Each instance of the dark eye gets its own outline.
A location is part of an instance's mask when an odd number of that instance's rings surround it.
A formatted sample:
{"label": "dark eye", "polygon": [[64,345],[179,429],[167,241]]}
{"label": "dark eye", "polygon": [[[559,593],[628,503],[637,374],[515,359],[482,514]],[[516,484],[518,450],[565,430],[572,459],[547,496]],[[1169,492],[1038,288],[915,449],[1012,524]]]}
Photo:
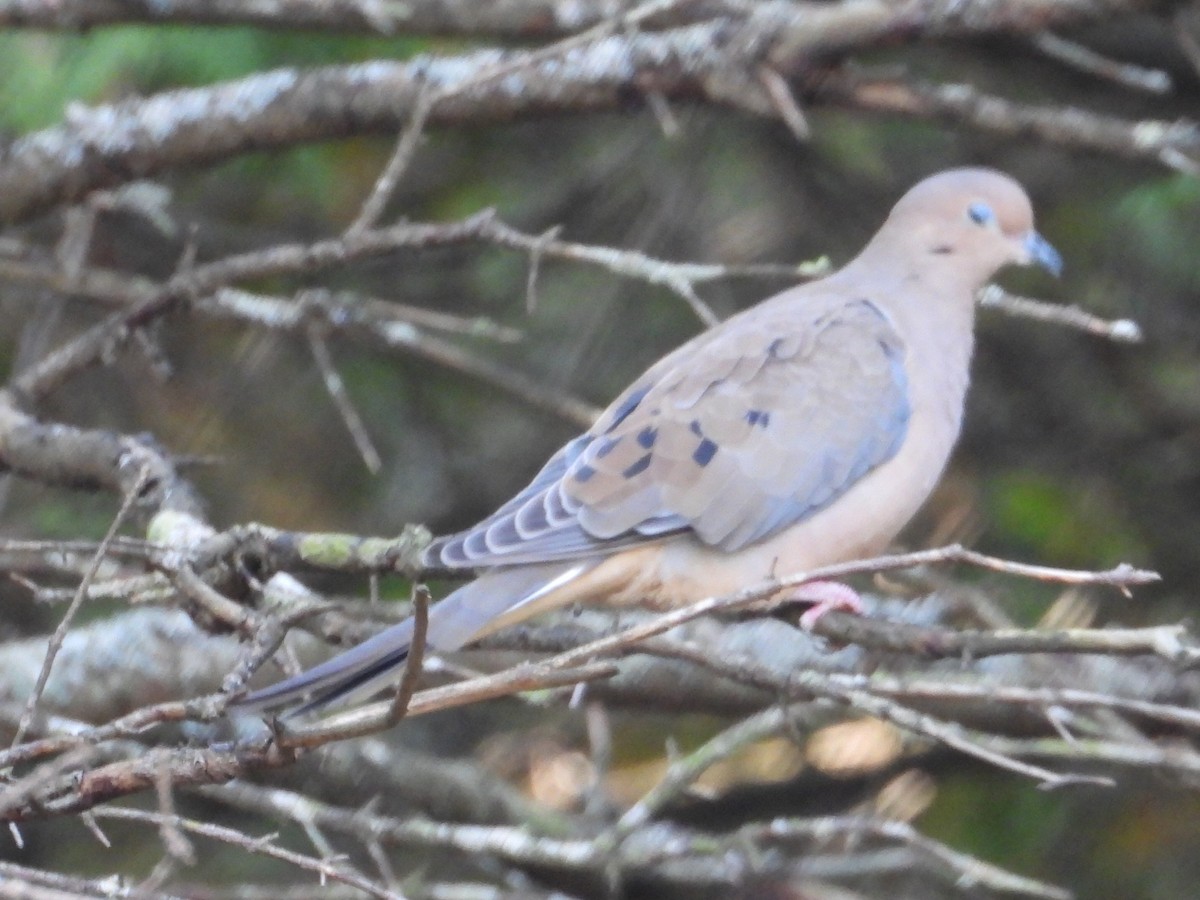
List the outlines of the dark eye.
{"label": "dark eye", "polygon": [[984,203],[973,203],[968,207],[967,214],[969,219],[976,224],[984,225],[994,221],[995,217],[990,207]]}

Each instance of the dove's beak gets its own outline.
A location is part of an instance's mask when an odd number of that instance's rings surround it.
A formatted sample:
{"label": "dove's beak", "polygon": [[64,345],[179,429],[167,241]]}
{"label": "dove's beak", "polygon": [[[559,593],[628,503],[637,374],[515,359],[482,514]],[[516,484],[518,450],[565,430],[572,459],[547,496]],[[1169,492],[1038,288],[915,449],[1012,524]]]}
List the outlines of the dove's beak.
{"label": "dove's beak", "polygon": [[1036,231],[1030,230],[1026,235],[1024,241],[1024,248],[1027,255],[1026,264],[1040,266],[1057,278],[1061,275],[1063,267],[1062,257],[1056,249],[1041,235]]}

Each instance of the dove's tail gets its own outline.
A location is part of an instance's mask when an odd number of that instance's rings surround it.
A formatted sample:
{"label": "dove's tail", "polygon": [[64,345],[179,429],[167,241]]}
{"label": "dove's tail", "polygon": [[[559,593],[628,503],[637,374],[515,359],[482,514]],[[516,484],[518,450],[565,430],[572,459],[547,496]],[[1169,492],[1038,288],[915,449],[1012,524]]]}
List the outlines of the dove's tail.
{"label": "dove's tail", "polygon": [[[593,561],[491,569],[434,605],[429,612],[426,643],[431,649],[450,652],[477,638],[521,618],[525,608],[553,592],[595,565]],[[366,699],[398,679],[409,651],[415,626],[412,617],[393,626],[345,652],[298,675],[249,694],[233,702],[237,708],[260,709],[292,706],[305,701],[288,715],[302,714],[332,705],[344,705]]]}

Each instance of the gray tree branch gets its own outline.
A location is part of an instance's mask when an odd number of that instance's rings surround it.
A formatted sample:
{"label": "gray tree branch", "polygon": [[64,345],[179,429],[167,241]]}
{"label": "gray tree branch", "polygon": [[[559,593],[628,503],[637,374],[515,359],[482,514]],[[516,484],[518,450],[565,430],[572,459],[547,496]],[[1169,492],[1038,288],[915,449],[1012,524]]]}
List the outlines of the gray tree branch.
{"label": "gray tree branch", "polygon": [[[842,0],[836,4],[779,2],[728,7],[724,14],[676,28],[607,35],[531,51],[481,50],[456,57],[422,57],[406,62],[383,61],[305,71],[281,69],[221,85],[170,92],[92,109],[74,109],[65,124],[17,138],[0,157],[0,222],[25,219],[56,204],[78,200],[89,192],[175,169],[211,164],[240,154],[362,134],[395,134],[403,129],[425,96],[430,126],[480,125],[553,114],[577,114],[624,107],[634,97],[698,100],[772,117],[781,111],[757,74],[763,65],[793,81],[797,90],[821,103],[827,68],[851,53],[880,45],[1036,31],[1056,25],[1076,24],[1140,8],[1140,3],[1081,4],[1067,0],[1010,0],[959,5],[924,0],[887,4],[874,0]],[[1060,120],[1052,131],[1060,138],[1095,148],[1093,132],[1116,126],[1136,139],[1139,122],[1091,124],[1091,114],[1080,111]],[[1163,127],[1169,139],[1158,154],[1178,164],[1195,158],[1195,129]],[[929,116],[926,104],[890,102],[888,111]],[[994,124],[994,118],[963,111],[961,99],[953,109],[970,121]],[[841,90],[841,98],[866,103],[879,94]]]}

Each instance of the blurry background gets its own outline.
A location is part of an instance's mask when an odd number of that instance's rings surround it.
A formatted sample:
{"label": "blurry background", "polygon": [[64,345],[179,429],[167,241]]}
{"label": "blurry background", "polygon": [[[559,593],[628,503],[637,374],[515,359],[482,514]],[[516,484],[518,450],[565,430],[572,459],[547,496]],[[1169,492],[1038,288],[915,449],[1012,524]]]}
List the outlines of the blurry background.
{"label": "blurry background", "polygon": [[[646,108],[427,132],[384,217],[443,222],[492,206],[509,223],[536,235],[559,225],[566,240],[635,249],[663,259],[737,264],[850,258],[907,186],[940,167],[979,164],[1005,169],[1029,187],[1043,232],[1066,258],[1066,274],[1057,284],[1036,273],[1009,273],[1000,280],[1011,290],[1138,322],[1146,334],[1141,345],[1120,344],[1065,328],[983,310],[965,435],[937,497],[906,536],[910,547],[959,538],[986,552],[1055,566],[1101,568],[1123,561],[1161,571],[1164,584],[1128,600],[1097,592],[1101,621],[1141,624],[1190,618],[1200,569],[1200,319],[1200,179],[1167,166],[980,131],[953,121],[916,121],[806,103],[812,139],[802,145],[782,123],[701,104],[671,102],[673,134]],[[153,434],[173,454],[187,459],[215,528],[254,520],[283,528],[388,535],[415,521],[439,532],[466,526],[509,497],[578,426],[449,367],[333,336],[332,357],[383,463],[376,475],[363,464],[304,339],[179,313],[156,325],[164,361],[133,352],[58,391],[36,411],[43,419]],[[526,309],[527,257],[514,251],[470,245],[392,255],[319,275],[319,285],[495,322],[521,331],[520,341],[452,335],[469,354],[503,363],[558,391],[602,406],[648,363],[702,327],[687,305],[672,293],[589,267],[542,261],[535,310]],[[1014,776],[935,756],[920,830],[966,852],[1094,898],[1183,898],[1200,882],[1200,796],[1125,772],[1119,788],[1044,793]],[[72,103],[99,104],[271,70],[463,50],[464,38],[378,37],[177,25],[123,25],[76,34],[57,29],[0,31],[0,128],[8,139],[63,122]],[[159,278],[172,273],[190,240],[200,261],[268,245],[335,235],[352,220],[393,148],[392,137],[355,137],[162,174],[154,180],[168,192],[159,220],[116,210],[101,216],[90,262]],[[1163,94],[1134,90],[1051,59],[1024,36],[901,47],[856,55],[861,66],[901,67],[914,77],[965,82],[1020,103],[1051,104],[1136,119],[1173,120],[1196,113],[1200,90],[1186,18],[1145,14],[1087,25],[1069,36],[1108,57],[1166,72],[1174,88]],[[449,724],[437,717],[405,723],[406,739],[424,750],[485,760],[527,790],[564,778],[571,805],[571,764],[587,765],[584,725],[576,712],[537,713],[505,701]],[[0,530],[6,537],[98,538],[109,525],[118,500],[9,477],[3,485]],[[0,365],[10,373],[96,320],[98,308],[15,282],[0,282]],[[612,796],[629,803],[661,764],[664,737],[692,747],[721,726],[716,718],[616,712]],[[75,821],[25,825],[26,850],[2,841],[0,855],[22,863],[100,873],[117,866]],[[11,583],[3,587],[0,632],[11,638],[51,631],[58,616]],[[737,278],[704,285],[699,293],[722,317],[784,286],[780,278]],[[795,755],[766,756],[714,777],[717,788],[795,776]],[[828,784],[810,774],[793,782],[795,810],[816,813],[862,783]],[[1005,582],[1004,609],[1029,625],[1045,609],[1048,593]],[[9,227],[8,236],[50,248],[62,222],[54,213]],[[693,815],[738,820],[778,799],[743,788],[738,800]],[[244,860],[214,848],[213,882],[237,882]],[[284,295],[307,285],[300,278],[257,286]],[[329,579],[323,586],[361,595],[362,583]],[[935,896],[935,888],[917,879],[905,896]],[[398,580],[385,594],[408,596]]]}

